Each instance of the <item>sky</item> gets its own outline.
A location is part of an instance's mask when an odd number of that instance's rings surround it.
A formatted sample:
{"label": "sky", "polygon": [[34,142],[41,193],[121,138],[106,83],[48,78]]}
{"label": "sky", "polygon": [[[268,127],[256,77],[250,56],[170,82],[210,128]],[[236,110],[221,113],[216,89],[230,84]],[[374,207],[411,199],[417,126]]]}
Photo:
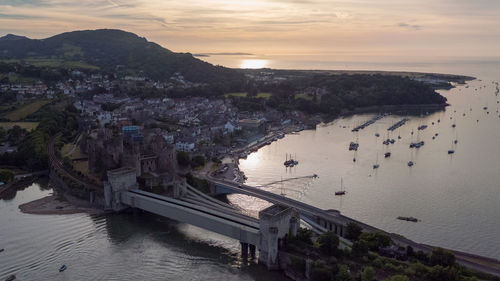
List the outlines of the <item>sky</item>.
{"label": "sky", "polygon": [[273,55],[327,55],[342,59],[359,56],[392,56],[415,57],[452,56],[500,56],[500,0],[258,0],[254,1],[232,0],[190,0],[186,1],[154,0],[0,0],[0,36],[10,33],[36,38],[45,38],[62,32],[87,29],[113,28],[127,30],[174,51],[197,53],[243,53]]}

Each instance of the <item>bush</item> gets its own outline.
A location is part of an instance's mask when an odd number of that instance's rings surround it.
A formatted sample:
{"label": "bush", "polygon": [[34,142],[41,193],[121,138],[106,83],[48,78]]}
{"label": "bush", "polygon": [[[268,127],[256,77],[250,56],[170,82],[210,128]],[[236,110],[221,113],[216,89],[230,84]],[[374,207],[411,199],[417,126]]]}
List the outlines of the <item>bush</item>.
{"label": "bush", "polygon": [[340,266],[339,270],[336,276],[335,280],[340,281],[349,281],[353,280],[353,279],[350,274],[347,266],[343,265],[341,266]]}
{"label": "bush", "polygon": [[201,167],[205,165],[206,160],[204,156],[199,155],[194,157],[193,158],[191,161],[191,166],[194,168]]}
{"label": "bush", "polygon": [[413,275],[419,277],[426,277],[429,272],[429,271],[428,267],[424,265],[419,262],[415,262],[417,263],[411,263],[407,269],[406,268],[405,273],[409,275]]}
{"label": "bush", "polygon": [[451,281],[458,280],[460,279],[460,275],[459,271],[460,270],[455,267],[444,267],[440,265],[435,265],[437,266],[432,267],[428,275],[428,279],[430,280],[439,281]]}
{"label": "bush", "polygon": [[319,249],[322,254],[329,256],[334,256],[337,251],[338,246],[339,244],[339,240],[338,236],[334,233],[330,231],[327,232],[320,235],[317,241],[318,241]]}
{"label": "bush", "polygon": [[395,275],[393,276],[389,279],[387,280],[392,281],[409,281],[408,277],[407,277],[403,275]]}
{"label": "bush", "polygon": [[0,170],[0,181],[4,182],[5,183],[9,182],[13,180],[14,180],[15,176],[13,172],[6,170]]}
{"label": "bush", "polygon": [[182,151],[178,151],[177,154],[177,160],[179,165],[184,166],[188,166],[190,163],[190,157],[189,153]]}
{"label": "bush", "polygon": [[375,276],[375,271],[373,267],[369,266],[366,266],[361,274],[361,281],[373,281]]}
{"label": "bush", "polygon": [[432,266],[437,265],[441,265],[445,267],[454,265],[456,259],[454,254],[441,248],[435,248],[431,253],[430,257],[430,261],[429,261]]}
{"label": "bush", "polygon": [[290,266],[295,272],[299,273],[304,274],[306,269],[306,263],[304,259],[293,256],[291,256],[290,261]]}
{"label": "bush", "polygon": [[359,236],[359,240],[362,240],[367,242],[369,249],[373,251],[377,251],[380,247],[385,247],[389,246],[392,242],[391,238],[387,235],[383,233],[379,232],[364,232]]}
{"label": "bush", "polygon": [[346,229],[346,233],[345,237],[350,240],[354,241],[358,240],[358,239],[362,232],[362,228],[358,225],[355,223],[348,223]]}
{"label": "bush", "polygon": [[313,244],[312,239],[312,230],[305,228],[299,228],[297,232],[297,235],[292,239],[303,242],[309,245],[311,245]]}
{"label": "bush", "polygon": [[352,246],[352,254],[357,257],[361,257],[367,254],[368,254],[369,248],[369,243],[363,240],[359,240],[361,241],[355,241]]}
{"label": "bush", "polygon": [[322,280],[326,281],[330,281],[331,280],[333,276],[333,272],[332,271],[324,261],[320,260],[319,260],[315,262],[314,263],[311,272],[311,279],[314,281],[319,280],[317,281],[322,281]]}

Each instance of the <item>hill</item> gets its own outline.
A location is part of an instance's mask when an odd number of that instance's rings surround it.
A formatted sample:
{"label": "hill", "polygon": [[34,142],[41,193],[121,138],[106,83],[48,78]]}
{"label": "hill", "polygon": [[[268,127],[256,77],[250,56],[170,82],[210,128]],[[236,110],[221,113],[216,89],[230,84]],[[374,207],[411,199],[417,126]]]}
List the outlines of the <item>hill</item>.
{"label": "hill", "polygon": [[118,70],[133,75],[143,74],[154,79],[162,80],[167,79],[178,71],[187,79],[194,82],[222,82],[228,79],[242,79],[242,75],[234,70],[219,66],[215,66],[200,60],[187,53],[176,53],[164,48],[157,44],[149,41],[132,33],[119,30],[102,29],[98,30],[75,31],[64,33],[45,39],[31,39],[10,34],[0,38],[0,60],[22,60],[30,62],[43,62],[47,65],[68,65],[76,69],[80,65],[89,68],[98,68],[103,71],[112,73]]}

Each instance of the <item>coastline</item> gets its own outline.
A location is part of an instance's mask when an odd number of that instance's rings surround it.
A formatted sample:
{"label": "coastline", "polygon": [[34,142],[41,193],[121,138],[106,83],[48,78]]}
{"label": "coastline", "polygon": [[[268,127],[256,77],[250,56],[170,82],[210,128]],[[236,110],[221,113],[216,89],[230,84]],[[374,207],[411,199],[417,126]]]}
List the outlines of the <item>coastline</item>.
{"label": "coastline", "polygon": [[100,214],[104,212],[104,211],[98,209],[78,206],[68,201],[62,201],[58,199],[56,195],[51,195],[26,203],[19,205],[19,208],[22,213],[30,214],[43,215],[62,215],[83,213],[92,214]]}

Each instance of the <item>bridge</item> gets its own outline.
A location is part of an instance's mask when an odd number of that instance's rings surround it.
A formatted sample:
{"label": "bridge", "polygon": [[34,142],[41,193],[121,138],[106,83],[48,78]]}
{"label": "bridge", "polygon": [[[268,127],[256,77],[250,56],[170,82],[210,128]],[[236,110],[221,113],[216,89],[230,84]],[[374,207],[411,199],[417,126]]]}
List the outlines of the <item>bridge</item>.
{"label": "bridge", "polygon": [[108,171],[108,181],[104,183],[105,206],[115,211],[120,211],[126,208],[134,208],[139,209],[178,221],[187,223],[240,241],[243,258],[248,257],[248,250],[252,258],[256,258],[256,249],[259,250],[259,261],[263,262],[270,269],[279,268],[278,252],[282,241],[290,234],[295,235],[298,229],[300,218],[298,213],[292,208],[274,205],[259,212],[258,219],[243,214],[230,205],[211,200],[197,192],[192,188],[186,185],[183,189],[182,194],[179,198],[168,197],[144,191],[138,189],[135,170],[130,168],[121,168]]}
{"label": "bridge", "polygon": [[[259,261],[265,263],[269,269],[279,268],[278,259],[278,252],[282,241],[290,234],[295,235],[301,219],[308,224],[317,233],[332,231],[339,235],[342,240],[349,244],[351,243],[343,238],[348,223],[355,223],[362,227],[364,231],[381,231],[381,230],[342,215],[337,210],[324,210],[302,202],[250,186],[207,176],[204,176],[212,185],[216,194],[240,193],[262,199],[275,204],[259,212],[259,219],[244,215],[232,206],[221,202],[206,195],[188,186],[182,187],[177,192],[178,198],[166,197],[139,190],[137,184],[135,170],[126,168],[108,171],[108,181],[102,185],[79,175],[73,171],[65,167],[55,154],[54,145],[54,137],[48,143],[48,151],[51,179],[53,174],[57,174],[77,183],[86,189],[99,194],[104,194],[104,202],[105,208],[117,211],[132,207],[143,210],[178,221],[184,222],[240,241],[242,249],[242,256],[247,257],[249,249],[253,259],[257,248],[259,251]],[[484,265],[482,261],[489,259],[455,251],[457,262],[468,267],[495,275],[500,276],[500,268]],[[424,244],[420,244],[393,233],[387,233],[396,244],[412,246],[416,251],[430,252],[434,247]],[[93,201],[94,196],[90,196],[90,201]],[[489,262],[499,263],[494,260]]]}
{"label": "bridge", "polygon": [[299,211],[302,220],[309,224],[314,229],[320,232],[331,231],[335,233],[341,237],[345,237],[345,227],[350,223],[355,223],[362,227],[366,231],[378,231],[378,229],[340,214],[340,212],[336,210],[324,210],[316,207],[287,197],[247,185],[241,184],[234,182],[215,178],[207,175],[205,178],[215,186],[214,194],[224,194],[237,193],[259,198],[272,203],[290,207]]}

